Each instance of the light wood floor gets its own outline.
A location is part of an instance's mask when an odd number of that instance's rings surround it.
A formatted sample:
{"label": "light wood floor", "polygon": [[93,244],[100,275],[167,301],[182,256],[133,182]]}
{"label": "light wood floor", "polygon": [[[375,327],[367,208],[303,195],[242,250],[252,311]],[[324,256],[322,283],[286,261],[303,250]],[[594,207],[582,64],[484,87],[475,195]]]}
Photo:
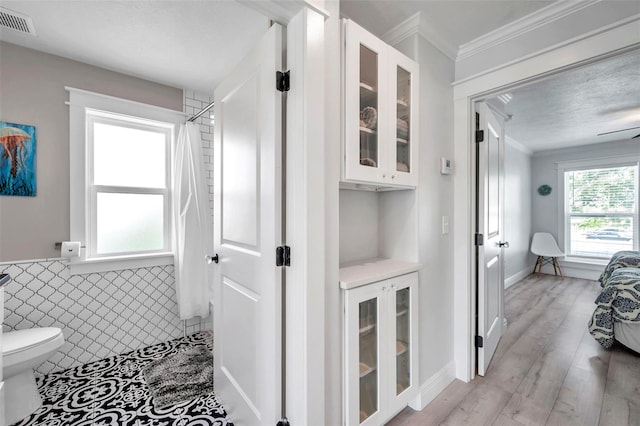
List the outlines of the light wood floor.
{"label": "light wood floor", "polygon": [[407,408],[388,424],[393,426],[426,425],[601,425],[611,426],[640,425],[640,357],[620,347],[606,351],[587,332],[587,325],[595,306],[593,302],[601,290],[597,282],[571,278],[560,279],[550,275],[534,274],[507,289],[505,293],[505,315],[508,321],[508,328],[499,345],[485,377],[478,377],[469,383],[456,380],[420,413]]}

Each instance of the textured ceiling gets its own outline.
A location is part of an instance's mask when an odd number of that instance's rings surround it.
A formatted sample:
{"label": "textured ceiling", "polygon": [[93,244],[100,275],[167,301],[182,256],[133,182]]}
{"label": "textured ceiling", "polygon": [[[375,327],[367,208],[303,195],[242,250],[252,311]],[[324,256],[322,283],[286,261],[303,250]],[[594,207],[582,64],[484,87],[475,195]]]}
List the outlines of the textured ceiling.
{"label": "textured ceiling", "polygon": [[268,20],[253,10],[233,1],[1,1],[1,6],[25,14],[32,18],[38,37],[27,36],[12,30],[0,29],[0,39],[7,42],[50,53],[179,88],[187,88],[210,93],[256,41],[268,29]]}
{"label": "textured ceiling", "polygon": [[[508,92],[513,98],[504,106],[505,113],[513,116],[506,124],[506,132],[508,136],[535,152],[560,148],[628,139],[640,133],[640,128],[619,132],[621,130],[640,126],[640,49],[636,51],[555,75],[549,78]],[[616,132],[600,136],[599,133]],[[640,137],[638,147],[640,153]]]}

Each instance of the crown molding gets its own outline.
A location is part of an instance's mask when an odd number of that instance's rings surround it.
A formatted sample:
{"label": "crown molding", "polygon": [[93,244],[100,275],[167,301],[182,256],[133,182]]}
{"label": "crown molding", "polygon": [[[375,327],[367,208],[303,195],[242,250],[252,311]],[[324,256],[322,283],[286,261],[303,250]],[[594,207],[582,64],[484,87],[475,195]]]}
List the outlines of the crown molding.
{"label": "crown molding", "polygon": [[456,60],[462,60],[515,38],[574,13],[600,2],[602,0],[572,0],[570,1],[558,1],[551,4],[508,24],[496,29],[460,46],[458,50]]}
{"label": "crown molding", "polygon": [[428,41],[450,59],[455,62],[457,52],[457,48],[438,34],[438,33],[421,18],[421,13],[419,11],[387,32],[380,38],[390,45],[395,45],[412,36],[418,34]]}
{"label": "crown molding", "polygon": [[509,136],[505,136],[505,138],[506,144],[525,154],[529,156],[533,156],[533,151],[528,147],[517,141]]}

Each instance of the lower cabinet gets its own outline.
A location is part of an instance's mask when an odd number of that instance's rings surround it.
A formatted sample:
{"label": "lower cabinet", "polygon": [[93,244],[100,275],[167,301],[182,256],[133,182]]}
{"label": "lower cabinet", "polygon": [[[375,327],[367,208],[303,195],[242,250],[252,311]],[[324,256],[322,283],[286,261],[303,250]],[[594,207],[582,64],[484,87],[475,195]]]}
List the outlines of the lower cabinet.
{"label": "lower cabinet", "polygon": [[344,291],[345,315],[345,381],[344,385],[345,405],[345,417],[344,421],[346,425],[380,425],[387,421],[406,406],[416,395],[418,390],[418,327],[417,314],[418,296],[418,273],[412,273],[368,284]]}

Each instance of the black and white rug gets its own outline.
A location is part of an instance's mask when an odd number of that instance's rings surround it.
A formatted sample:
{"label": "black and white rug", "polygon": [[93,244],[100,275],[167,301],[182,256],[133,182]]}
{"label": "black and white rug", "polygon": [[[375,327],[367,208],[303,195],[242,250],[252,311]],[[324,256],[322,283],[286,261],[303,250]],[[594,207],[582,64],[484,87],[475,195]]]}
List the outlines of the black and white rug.
{"label": "black and white rug", "polygon": [[29,417],[15,424],[17,426],[33,426],[37,425],[56,426],[208,426],[234,426],[214,394],[209,394],[163,408],[157,408],[154,404],[142,372],[143,368],[148,364],[194,346],[203,345],[211,348],[213,343],[211,332],[203,332],[94,362],[60,372],[51,373],[37,380],[40,393],[43,399],[43,406]]}

